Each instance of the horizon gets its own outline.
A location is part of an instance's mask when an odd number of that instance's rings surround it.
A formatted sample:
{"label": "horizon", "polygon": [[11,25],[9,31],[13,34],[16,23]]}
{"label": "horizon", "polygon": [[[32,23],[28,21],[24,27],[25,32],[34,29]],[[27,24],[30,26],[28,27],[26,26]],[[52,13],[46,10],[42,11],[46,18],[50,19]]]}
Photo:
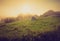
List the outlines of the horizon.
{"label": "horizon", "polygon": [[49,15],[49,12],[56,12],[54,13],[59,12],[60,12],[60,11],[49,10],[47,11],[40,15],[36,14],[26,13],[27,14],[22,13],[18,14],[19,15],[14,16],[2,17],[0,15],[0,19],[11,18],[16,18],[20,16],[23,17],[27,17],[32,16],[30,17],[34,16],[38,16],[38,17],[43,15],[47,13],[48,12]]}

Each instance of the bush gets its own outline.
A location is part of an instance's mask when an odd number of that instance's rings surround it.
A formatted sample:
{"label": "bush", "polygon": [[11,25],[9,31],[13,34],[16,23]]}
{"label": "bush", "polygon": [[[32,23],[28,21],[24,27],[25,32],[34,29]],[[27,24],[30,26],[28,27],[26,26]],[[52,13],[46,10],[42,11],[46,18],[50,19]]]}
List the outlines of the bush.
{"label": "bush", "polygon": [[16,18],[7,18],[3,19],[4,24],[5,23],[8,23],[16,21]]}

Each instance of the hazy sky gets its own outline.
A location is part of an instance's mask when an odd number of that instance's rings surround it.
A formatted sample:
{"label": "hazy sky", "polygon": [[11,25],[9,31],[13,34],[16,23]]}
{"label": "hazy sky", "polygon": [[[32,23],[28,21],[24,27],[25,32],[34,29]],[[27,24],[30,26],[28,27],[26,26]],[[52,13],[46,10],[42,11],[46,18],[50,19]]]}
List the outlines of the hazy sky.
{"label": "hazy sky", "polygon": [[26,13],[37,14],[41,14],[49,10],[60,11],[60,0],[0,0],[0,17],[4,17],[7,16],[5,17],[14,16],[12,17],[16,16],[21,13]]}

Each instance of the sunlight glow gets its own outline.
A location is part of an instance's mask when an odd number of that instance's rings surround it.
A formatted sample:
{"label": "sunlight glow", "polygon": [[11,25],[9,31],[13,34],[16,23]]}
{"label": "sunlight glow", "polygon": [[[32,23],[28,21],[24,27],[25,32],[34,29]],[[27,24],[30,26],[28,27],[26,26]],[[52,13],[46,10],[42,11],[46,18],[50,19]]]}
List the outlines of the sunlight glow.
{"label": "sunlight glow", "polygon": [[26,13],[30,13],[31,11],[31,7],[29,5],[25,5],[23,6],[22,7],[21,11],[24,15]]}
{"label": "sunlight glow", "polygon": [[[4,1],[0,1],[1,5],[0,3],[0,17],[16,17],[20,14],[24,14],[25,15],[29,14],[33,15],[31,14],[35,15],[34,14],[38,15],[42,15],[43,14],[47,11],[49,10],[60,11],[59,7],[60,9],[60,4],[55,3],[57,2],[53,2],[42,0],[2,0]],[[53,0],[51,0],[51,1],[52,1]]]}

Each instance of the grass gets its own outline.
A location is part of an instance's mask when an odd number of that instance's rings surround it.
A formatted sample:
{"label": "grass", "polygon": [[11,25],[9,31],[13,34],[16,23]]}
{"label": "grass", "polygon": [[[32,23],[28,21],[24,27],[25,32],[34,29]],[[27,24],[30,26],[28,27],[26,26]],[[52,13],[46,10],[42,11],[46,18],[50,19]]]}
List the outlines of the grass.
{"label": "grass", "polygon": [[[40,17],[37,19],[33,21],[29,20],[18,21],[10,23],[5,24],[5,25],[6,26],[0,27],[0,38],[1,36],[5,37],[3,36],[8,37],[12,37],[10,38],[17,37],[22,37],[24,35],[25,36],[29,34],[30,35],[37,36],[39,34],[47,32],[52,32],[58,29],[58,27],[60,24],[59,20],[60,22],[60,18],[54,17],[48,16],[50,17]],[[1,24],[0,23],[0,25],[1,25]]]}

